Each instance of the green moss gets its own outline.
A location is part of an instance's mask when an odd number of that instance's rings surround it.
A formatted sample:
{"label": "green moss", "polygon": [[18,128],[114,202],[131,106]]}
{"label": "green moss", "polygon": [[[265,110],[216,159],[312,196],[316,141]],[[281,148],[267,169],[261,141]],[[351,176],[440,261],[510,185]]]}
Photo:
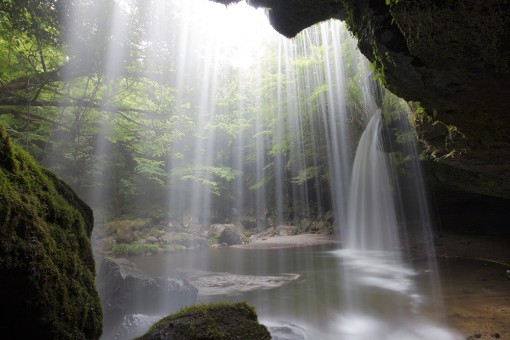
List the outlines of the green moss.
{"label": "green moss", "polygon": [[129,243],[137,241],[136,232],[141,231],[152,226],[152,219],[146,218],[136,218],[134,219],[125,219],[113,221],[106,224],[106,230],[107,234],[112,234],[115,238],[117,242],[124,243]]}
{"label": "green moss", "polygon": [[[400,52],[408,53],[408,48],[405,38],[402,34],[397,22],[393,18],[390,11],[391,7],[398,3],[398,0],[375,1],[366,1],[338,0],[342,5],[346,13],[345,22],[349,30],[355,37],[358,41],[358,46],[360,50],[371,62],[372,69],[375,73],[377,78],[383,86],[387,87],[393,83],[392,75],[398,63],[395,58]],[[380,42],[384,40],[384,44]]]}
{"label": "green moss", "polygon": [[13,171],[15,166],[14,159],[14,155],[13,155],[10,141],[3,126],[0,125],[0,167],[8,171]]}
{"label": "green moss", "polygon": [[205,246],[207,245],[207,241],[205,238],[191,234],[182,232],[178,233],[172,234],[172,238],[167,240],[170,242],[168,243],[172,243],[181,245],[187,248],[199,246]]}
{"label": "green moss", "polygon": [[228,303],[219,303],[204,305],[194,306],[186,308],[161,320],[152,326],[146,334],[138,339],[161,339],[165,338],[180,339],[234,339],[259,340],[270,339],[271,337],[265,326],[258,323],[255,309],[251,306],[244,302],[232,304]]}
{"label": "green moss", "polygon": [[129,256],[149,254],[156,254],[159,249],[157,245],[149,244],[142,244],[134,242],[135,243],[123,243],[114,245],[111,250],[114,256]]}
{"label": "green moss", "polygon": [[169,244],[164,245],[163,250],[165,252],[172,252],[177,251],[184,250],[187,248],[184,246],[179,244],[173,243]]}
{"label": "green moss", "polygon": [[67,185],[45,170],[38,167],[30,156],[20,148],[10,142],[4,129],[0,127],[0,270],[2,274],[0,289],[2,295],[1,312],[2,323],[10,330],[15,330],[18,338],[51,338],[94,339],[100,337],[102,324],[102,314],[99,298],[95,289],[94,280],[95,271],[89,236],[92,230],[92,212],[74,193]]}
{"label": "green moss", "polygon": [[455,126],[445,123],[440,120],[436,111],[434,110],[430,112],[422,107],[420,103],[414,102],[412,105],[411,121],[417,131],[418,139],[421,141],[432,160],[439,161],[447,159],[453,159],[458,158],[460,154],[466,152],[464,148],[456,148],[455,145],[459,146],[463,146],[462,140],[466,140],[466,136]]}
{"label": "green moss", "polygon": [[219,243],[218,237],[213,236],[209,238],[207,242],[208,242],[208,245],[215,245]]}

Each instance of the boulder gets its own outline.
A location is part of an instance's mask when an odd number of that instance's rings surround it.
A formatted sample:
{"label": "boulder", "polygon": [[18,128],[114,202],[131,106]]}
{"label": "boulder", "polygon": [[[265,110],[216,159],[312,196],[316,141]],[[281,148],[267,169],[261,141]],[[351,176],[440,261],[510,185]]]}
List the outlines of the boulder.
{"label": "boulder", "polygon": [[218,238],[226,227],[235,228],[235,225],[233,224],[212,224],[209,228],[209,237]]}
{"label": "boulder", "polygon": [[310,231],[315,233],[319,232],[319,231],[324,229],[326,225],[326,222],[318,220],[317,221],[313,221],[310,226]]}
{"label": "boulder", "polygon": [[127,219],[112,221],[106,224],[101,232],[99,236],[106,236],[113,235],[118,243],[129,243],[135,241],[139,235],[136,234],[152,226],[152,220],[148,218],[139,218],[137,219]]}
{"label": "boulder", "polygon": [[147,340],[165,339],[180,340],[189,340],[208,339],[215,340],[232,339],[255,340],[267,340],[271,339],[271,335],[265,326],[259,323],[254,308],[243,302],[234,304],[216,304],[201,306],[194,306],[167,317],[154,324],[148,332],[138,339]]}
{"label": "boulder", "polygon": [[277,235],[282,236],[289,236],[296,235],[297,233],[297,228],[298,227],[285,225],[281,225],[277,227],[276,230]]}
{"label": "boulder", "polygon": [[218,242],[220,243],[224,243],[230,246],[231,245],[235,245],[240,244],[242,243],[241,238],[241,232],[233,225],[226,225],[222,232],[221,233],[218,238]]}
{"label": "boulder", "polygon": [[146,241],[148,243],[158,243],[159,241],[159,239],[158,238],[154,236],[151,236],[147,238]]}
{"label": "boulder", "polygon": [[274,227],[270,227],[265,230],[265,231],[266,236],[273,237],[271,236],[275,236],[276,232],[276,229]]}
{"label": "boulder", "polygon": [[98,276],[97,285],[101,296],[104,313],[105,330],[116,329],[123,318],[130,314],[163,315],[176,311],[183,307],[195,304],[198,290],[186,280],[169,278],[153,278],[141,271],[131,262],[125,259],[106,257],[102,261]]}
{"label": "boulder", "polygon": [[306,218],[302,219],[303,220],[298,221],[299,231],[302,232],[309,232],[310,230],[311,223],[312,223],[310,219]]}
{"label": "boulder", "polygon": [[31,157],[19,147],[11,143],[3,127],[0,126],[0,323],[0,333],[4,338],[10,335],[20,339],[97,339],[101,335],[102,323],[102,313],[99,297],[94,284],[95,269],[90,240],[93,224],[92,210],[63,182],[50,172],[39,167]]}
{"label": "boulder", "polygon": [[333,211],[329,210],[325,213],[324,218],[324,220],[329,222],[330,223],[334,223],[335,221],[335,215]]}
{"label": "boulder", "polygon": [[266,231],[251,235],[248,239],[248,243],[255,242],[259,240],[266,240],[267,238],[273,236],[267,234],[269,233],[265,232]]}

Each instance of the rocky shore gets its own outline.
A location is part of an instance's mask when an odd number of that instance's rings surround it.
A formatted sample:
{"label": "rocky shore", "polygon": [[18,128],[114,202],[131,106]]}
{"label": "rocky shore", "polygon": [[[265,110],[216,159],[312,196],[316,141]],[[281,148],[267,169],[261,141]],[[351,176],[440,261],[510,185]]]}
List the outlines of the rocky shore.
{"label": "rocky shore", "polygon": [[200,248],[233,246],[248,249],[275,248],[282,248],[330,244],[339,243],[333,235],[334,229],[331,218],[318,220],[304,219],[295,225],[287,224],[277,225],[271,222],[266,225],[257,224],[248,218],[232,223],[224,223],[207,225],[195,223],[186,223],[153,218],[135,218],[131,219],[123,219],[102,223],[97,223],[93,236],[96,253],[104,255],[117,257],[143,255],[153,255],[159,253],[195,249]]}

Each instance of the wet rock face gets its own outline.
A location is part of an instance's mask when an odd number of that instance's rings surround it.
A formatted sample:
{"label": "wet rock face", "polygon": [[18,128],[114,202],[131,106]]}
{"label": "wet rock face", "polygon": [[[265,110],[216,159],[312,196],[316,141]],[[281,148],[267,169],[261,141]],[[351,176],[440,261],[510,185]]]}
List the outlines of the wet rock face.
{"label": "wet rock face", "polygon": [[420,139],[440,165],[438,181],[453,181],[452,186],[463,191],[510,199],[510,80],[510,2],[503,0],[434,1],[430,0],[403,1],[371,0],[251,0],[250,4],[256,7],[268,7],[271,24],[283,35],[292,36],[314,23],[331,18],[343,19],[358,40],[361,52],[373,63],[386,87],[397,95],[407,100],[420,102],[426,111],[417,116],[417,128]]}
{"label": "wet rock face", "polygon": [[391,18],[401,31],[408,49],[397,53],[390,50],[382,38],[375,37],[372,41],[376,53],[386,55],[380,62],[388,88],[398,95],[407,99],[420,101],[429,113],[417,117],[417,128],[420,139],[439,162],[432,169],[438,180],[458,190],[492,196],[510,198],[510,85],[510,5],[505,1],[454,1],[434,2],[421,0],[411,2],[401,1],[388,7]]}
{"label": "wet rock face", "polygon": [[422,101],[428,109],[436,109],[442,113],[478,110],[502,111],[508,108],[502,95],[508,93],[510,62],[510,20],[507,15],[510,7],[506,1],[498,0],[483,2],[472,0],[460,2],[456,1],[448,1],[436,2],[428,0],[410,1],[392,1],[390,6],[381,6],[382,1],[360,1],[354,8],[358,8],[349,20],[350,27],[359,38],[361,50],[371,61],[375,61],[386,81],[389,89],[404,99]]}
{"label": "wet rock face", "polygon": [[185,280],[169,278],[153,278],[137,269],[133,263],[125,259],[108,257],[103,259],[98,275],[97,285],[102,301],[104,313],[105,334],[113,330],[121,333],[123,327],[119,327],[127,317],[134,314],[153,315],[163,315],[177,311],[182,307],[195,304],[198,290]]}
{"label": "wet rock face", "polygon": [[269,21],[274,28],[283,35],[287,37],[293,37],[302,30],[318,22],[333,18],[345,20],[346,12],[344,7],[339,1],[325,0],[316,0],[312,1],[306,0],[290,0],[284,1],[262,0],[250,0],[249,4],[254,7],[262,7],[270,9],[268,12]]}

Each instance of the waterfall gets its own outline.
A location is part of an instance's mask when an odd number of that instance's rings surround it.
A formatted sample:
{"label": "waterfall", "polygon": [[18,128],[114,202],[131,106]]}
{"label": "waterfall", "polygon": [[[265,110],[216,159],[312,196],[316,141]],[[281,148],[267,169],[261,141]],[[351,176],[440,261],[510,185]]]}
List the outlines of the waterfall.
{"label": "waterfall", "polygon": [[[344,248],[336,252],[343,262],[342,279],[346,305],[335,331],[330,331],[343,339],[366,340],[377,338],[417,340],[440,339],[447,340],[460,338],[457,334],[434,323],[444,321],[440,294],[438,290],[437,275],[434,258],[427,262],[428,267],[417,270],[404,257],[402,243],[406,241],[406,234],[400,231],[407,227],[405,216],[399,216],[398,201],[400,185],[382,136],[382,117],[381,110],[377,109],[370,119],[359,141],[353,165],[350,188],[347,215],[347,224],[342,231]],[[415,197],[411,199],[417,205],[421,220],[420,241],[426,244],[431,232],[428,217],[423,215],[427,208],[424,198],[418,162],[412,162],[411,167],[415,176],[406,186],[412,186],[415,191]],[[431,274],[427,285],[418,288],[417,277],[425,270]],[[430,319],[424,317],[426,309],[434,311],[434,317]],[[411,146],[410,154],[413,158],[417,158],[416,150]],[[409,125],[401,124],[402,131],[410,132]]]}
{"label": "waterfall", "polygon": [[381,251],[398,253],[400,246],[396,208],[393,198],[392,178],[387,154],[383,152],[383,147],[381,137],[381,111],[377,110],[370,120],[359,141],[353,166],[351,183],[349,195],[347,224],[343,239],[346,248],[361,251]]}

